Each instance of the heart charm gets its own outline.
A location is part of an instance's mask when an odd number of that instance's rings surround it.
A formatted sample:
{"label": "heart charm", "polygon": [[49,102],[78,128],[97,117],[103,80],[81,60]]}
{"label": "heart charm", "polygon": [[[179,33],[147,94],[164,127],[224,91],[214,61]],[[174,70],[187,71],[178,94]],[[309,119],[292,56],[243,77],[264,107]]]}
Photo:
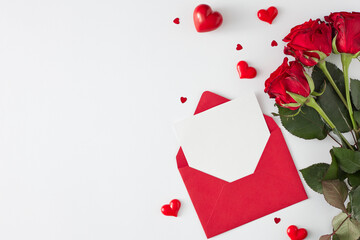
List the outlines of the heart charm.
{"label": "heart charm", "polygon": [[272,6],[267,9],[268,10],[263,9],[259,10],[257,15],[260,20],[267,22],[270,24],[272,24],[272,22],[275,18],[277,16],[278,12],[277,8],[276,8]]}
{"label": "heart charm", "polygon": [[242,45],[241,44],[237,44],[236,50],[238,50],[238,51],[243,49]]}
{"label": "heart charm", "polygon": [[193,15],[194,22],[197,32],[208,32],[216,29],[222,24],[223,18],[222,20],[222,15],[218,12],[213,12],[210,6],[203,4],[201,4],[195,8]]}
{"label": "heart charm", "polygon": [[166,204],[162,206],[161,211],[164,215],[168,216],[172,216],[177,217],[178,212],[181,206],[180,200],[174,199],[172,200],[171,200],[169,204]]}
{"label": "heart charm", "polygon": [[278,46],[278,44],[274,39],[271,43],[272,48],[273,47]]}
{"label": "heart charm", "polygon": [[246,61],[240,61],[237,65],[237,71],[238,69],[239,76],[241,79],[246,78],[253,78],[255,77],[257,73],[254,67],[249,67]]}
{"label": "heart charm", "polygon": [[185,103],[187,100],[187,98],[185,97],[181,97],[180,99],[181,103]]}
{"label": "heart charm", "polygon": [[301,240],[306,238],[307,236],[307,232],[304,228],[298,229],[296,226],[292,225],[288,227],[287,232],[287,233],[291,240]]}
{"label": "heart charm", "polygon": [[274,220],[274,221],[277,225],[281,220],[280,218],[275,217]]}

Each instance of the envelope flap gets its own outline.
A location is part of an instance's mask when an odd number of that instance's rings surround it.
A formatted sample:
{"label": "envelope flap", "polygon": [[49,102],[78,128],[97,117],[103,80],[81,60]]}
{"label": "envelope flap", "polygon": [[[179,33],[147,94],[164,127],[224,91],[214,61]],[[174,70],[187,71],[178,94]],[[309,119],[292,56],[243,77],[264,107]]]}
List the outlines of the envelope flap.
{"label": "envelope flap", "polygon": [[229,101],[230,100],[223,97],[209,91],[204,91],[200,99],[197,107],[194,114],[197,114],[207,110],[214,107],[222,104]]}

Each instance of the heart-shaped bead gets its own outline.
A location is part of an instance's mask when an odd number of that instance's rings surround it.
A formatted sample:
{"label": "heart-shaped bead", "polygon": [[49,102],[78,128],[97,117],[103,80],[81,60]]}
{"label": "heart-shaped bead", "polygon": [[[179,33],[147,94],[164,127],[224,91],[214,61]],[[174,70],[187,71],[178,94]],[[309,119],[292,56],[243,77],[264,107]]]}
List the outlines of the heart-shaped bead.
{"label": "heart-shaped bead", "polygon": [[195,8],[193,15],[194,22],[197,32],[207,32],[212,31],[216,29],[221,25],[223,20],[222,15],[218,12],[213,12],[210,6],[209,6],[205,4],[201,4]]}
{"label": "heart-shaped bead", "polygon": [[181,103],[185,103],[187,100],[187,98],[185,97],[181,97],[180,99]]}
{"label": "heart-shaped bead", "polygon": [[267,10],[263,9],[259,10],[257,14],[259,19],[263,21],[268,22],[270,24],[272,24],[273,19],[274,20],[278,13],[278,11],[276,7],[270,6]]}
{"label": "heart-shaped bead", "polygon": [[171,200],[169,204],[166,204],[162,206],[161,211],[164,215],[168,216],[172,216],[177,217],[178,212],[181,206],[180,200],[174,199],[172,200]]}
{"label": "heart-shaped bead", "polygon": [[246,78],[254,78],[257,74],[255,68],[251,67],[249,67],[246,61],[240,61],[239,63],[238,61],[237,68],[238,72],[241,79]]}
{"label": "heart-shaped bead", "polygon": [[291,240],[301,240],[306,238],[307,237],[307,233],[306,229],[303,228],[299,229],[296,226],[292,225],[287,228],[287,233]]}
{"label": "heart-shaped bead", "polygon": [[280,218],[275,217],[274,220],[274,221],[277,225],[281,220]]}

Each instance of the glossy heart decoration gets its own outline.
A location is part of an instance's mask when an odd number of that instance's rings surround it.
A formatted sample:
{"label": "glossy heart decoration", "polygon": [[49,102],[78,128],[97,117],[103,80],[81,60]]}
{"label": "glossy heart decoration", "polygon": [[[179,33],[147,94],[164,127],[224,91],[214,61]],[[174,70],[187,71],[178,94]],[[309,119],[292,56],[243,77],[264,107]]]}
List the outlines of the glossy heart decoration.
{"label": "glossy heart decoration", "polygon": [[193,15],[194,22],[197,32],[207,32],[212,31],[216,29],[221,25],[223,20],[222,15],[218,12],[213,12],[210,6],[209,6],[205,4],[201,4],[195,8]]}
{"label": "glossy heart decoration", "polygon": [[177,217],[178,212],[181,206],[180,200],[174,199],[172,200],[171,200],[169,204],[166,204],[162,206],[161,211],[164,215],[168,216],[172,216]]}
{"label": "glossy heart decoration", "polygon": [[287,232],[287,233],[291,240],[301,240],[306,238],[307,237],[307,233],[306,229],[302,228],[300,229],[299,230],[296,226],[292,225],[288,227]]}
{"label": "glossy heart decoration", "polygon": [[277,225],[281,220],[280,218],[275,217],[274,220],[274,221]]}
{"label": "glossy heart decoration", "polygon": [[272,24],[273,19],[274,20],[278,13],[278,11],[276,7],[270,6],[267,10],[263,9],[259,10],[257,15],[260,20],[267,22],[270,24]]}
{"label": "glossy heart decoration", "polygon": [[257,73],[254,67],[249,67],[246,61],[240,61],[237,65],[237,71],[238,69],[239,76],[241,79],[246,78],[253,78],[255,77]]}
{"label": "glossy heart decoration", "polygon": [[187,100],[187,98],[185,97],[181,97],[180,99],[181,103],[185,103]]}

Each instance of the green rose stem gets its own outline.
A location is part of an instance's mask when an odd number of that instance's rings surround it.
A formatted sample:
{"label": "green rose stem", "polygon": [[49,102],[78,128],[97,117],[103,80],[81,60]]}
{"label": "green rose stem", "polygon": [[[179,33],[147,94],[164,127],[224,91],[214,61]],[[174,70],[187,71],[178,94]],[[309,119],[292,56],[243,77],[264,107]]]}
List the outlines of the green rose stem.
{"label": "green rose stem", "polygon": [[317,111],[324,120],[330,127],[336,135],[338,135],[347,146],[352,150],[354,150],[350,143],[347,140],[336,128],[336,127],[319,105],[318,105],[314,99],[311,96],[305,104],[310,107],[311,107]]}
{"label": "green rose stem", "polygon": [[352,124],[355,131],[356,137],[359,138],[359,136],[357,130],[357,125],[354,119],[353,115],[353,111],[350,97],[349,80],[348,74],[349,66],[352,60],[353,56],[352,54],[341,53],[341,59],[343,70],[345,86],[346,99],[349,113]]}
{"label": "green rose stem", "polygon": [[326,66],[326,64],[324,60],[320,61],[319,61],[317,65],[322,70],[325,75],[336,92],[341,100],[348,109],[348,107],[347,103],[344,97],[335,83]]}

